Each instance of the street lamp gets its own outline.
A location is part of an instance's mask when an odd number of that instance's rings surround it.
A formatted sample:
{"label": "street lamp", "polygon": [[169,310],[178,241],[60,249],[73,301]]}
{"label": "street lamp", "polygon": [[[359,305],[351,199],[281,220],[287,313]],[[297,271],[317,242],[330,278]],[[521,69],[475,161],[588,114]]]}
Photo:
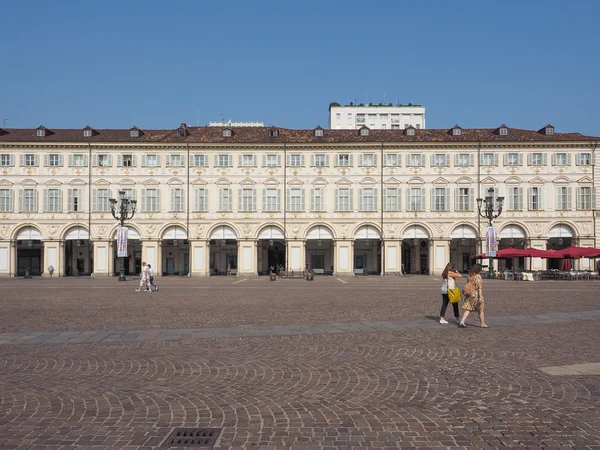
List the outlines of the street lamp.
{"label": "street lamp", "polygon": [[[113,198],[109,199],[111,204],[111,213],[116,220],[120,222],[120,226],[123,227],[126,220],[132,219],[135,213],[136,205],[136,200],[131,200],[126,197],[126,193],[123,189],[118,191],[119,196],[118,200]],[[121,256],[120,259],[120,270],[119,281],[126,281],[125,272],[125,257]],[[119,207],[116,206],[119,201]]]}
{"label": "street lamp", "polygon": [[[498,206],[496,210],[494,208],[494,188],[489,188],[486,195],[485,199],[477,198],[478,212],[482,218],[486,218],[489,222],[489,227],[492,227],[494,219],[495,219],[501,215],[504,197],[497,197]],[[493,273],[492,256],[489,256],[489,264],[488,268],[489,272],[489,278],[493,278]],[[485,208],[482,213],[482,206],[486,207]],[[485,201],[485,205],[481,204]]]}

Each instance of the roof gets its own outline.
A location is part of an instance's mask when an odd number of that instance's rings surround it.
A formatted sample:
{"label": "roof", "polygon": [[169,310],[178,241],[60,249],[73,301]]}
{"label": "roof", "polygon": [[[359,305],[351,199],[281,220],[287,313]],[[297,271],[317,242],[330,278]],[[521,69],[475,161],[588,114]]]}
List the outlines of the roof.
{"label": "roof", "polygon": [[[495,128],[468,129],[462,128],[461,134],[457,136],[450,134],[448,129],[415,129],[414,135],[406,135],[403,129],[393,130],[370,129],[367,136],[360,135],[356,129],[342,130],[323,129],[323,136],[315,136],[314,129],[292,129],[272,127],[196,127],[186,126],[186,137],[178,137],[177,131],[182,127],[166,130],[140,130],[140,137],[130,137],[130,129],[93,129],[96,133],[91,136],[85,137],[82,129],[46,129],[51,132],[42,137],[36,135],[37,128],[27,129],[5,128],[0,130],[0,143],[157,143],[245,144],[277,144],[356,143],[421,143],[484,142],[539,142],[600,141],[600,137],[588,136],[577,133],[555,133],[551,135],[542,134],[535,130],[528,130],[506,127],[508,131],[507,135],[498,135]],[[231,137],[224,137],[222,131],[227,128],[234,130]],[[270,136],[270,131],[275,128],[279,131],[276,137]]]}

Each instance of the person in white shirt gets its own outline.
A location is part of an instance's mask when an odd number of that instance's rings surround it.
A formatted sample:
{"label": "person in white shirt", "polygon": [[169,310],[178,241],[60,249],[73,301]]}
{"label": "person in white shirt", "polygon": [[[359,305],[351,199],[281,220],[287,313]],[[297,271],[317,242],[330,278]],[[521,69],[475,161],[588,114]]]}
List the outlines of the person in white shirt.
{"label": "person in white shirt", "polygon": [[144,292],[151,292],[150,288],[148,284],[149,276],[149,268],[146,263],[147,262],[142,262],[142,269],[141,274],[140,285],[139,289],[134,290],[137,292],[141,292],[142,288],[144,288]]}

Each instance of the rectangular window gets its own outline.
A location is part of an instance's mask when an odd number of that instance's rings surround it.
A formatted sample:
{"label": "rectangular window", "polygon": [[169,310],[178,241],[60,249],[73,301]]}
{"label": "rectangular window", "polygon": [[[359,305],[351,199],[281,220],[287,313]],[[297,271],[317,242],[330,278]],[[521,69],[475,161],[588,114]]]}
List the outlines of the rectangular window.
{"label": "rectangular window", "polygon": [[134,165],[133,161],[134,159],[133,155],[127,154],[129,155],[122,155],[122,163],[121,165],[125,167],[131,167]]}
{"label": "rectangular window", "polygon": [[231,155],[225,154],[218,154],[220,155],[215,155],[215,166],[218,167],[230,167],[232,166]]}
{"label": "rectangular window", "polygon": [[571,210],[571,188],[564,186],[557,186],[556,189],[556,210]]}
{"label": "rectangular window", "polygon": [[365,121],[365,114],[357,114],[356,117],[356,122],[359,123],[364,123]]}
{"label": "rectangular window", "polygon": [[268,155],[264,155],[263,162],[263,166],[268,167],[277,167],[281,166],[281,160],[280,155],[272,154],[266,154]]}
{"label": "rectangular window", "polygon": [[425,166],[425,155],[421,154],[411,154],[407,155],[407,166],[410,167],[421,167]]}
{"label": "rectangular window", "polygon": [[109,189],[96,189],[94,195],[93,199],[95,204],[93,206],[93,211],[100,212],[105,212],[110,211],[109,194]]}
{"label": "rectangular window", "polygon": [[146,189],[142,191],[142,198],[143,212],[160,212],[160,194],[158,189]]}
{"label": "rectangular window", "polygon": [[515,211],[519,211],[523,210],[523,188],[517,187],[508,187],[508,210]]}
{"label": "rectangular window", "polygon": [[184,189],[180,188],[171,189],[171,211],[175,212],[179,212],[184,211],[185,207],[185,198]]}
{"label": "rectangular window", "polygon": [[200,212],[204,212],[208,211],[208,193],[207,189],[203,188],[195,188],[195,195],[194,210]]}
{"label": "rectangular window", "polygon": [[458,167],[466,167],[473,166],[474,164],[474,155],[468,154],[456,154],[455,157],[455,166]]}
{"label": "rectangular window", "polygon": [[431,166],[434,167],[445,167],[449,166],[450,162],[450,158],[449,155],[445,154],[435,154],[431,155]]}
{"label": "rectangular window", "polygon": [[529,208],[527,209],[534,211],[539,210],[543,210],[543,189],[540,187],[530,187],[529,190]]}
{"label": "rectangular window", "polygon": [[377,159],[375,154],[361,154],[359,158],[359,165],[363,167],[375,167],[377,164]]}
{"label": "rectangular window", "polygon": [[274,212],[280,210],[279,199],[279,189],[275,188],[266,188],[263,192],[263,211]]}
{"label": "rectangular window", "polygon": [[384,155],[385,161],[385,166],[388,167],[397,167],[401,166],[401,157],[397,154],[386,154]]}
{"label": "rectangular window", "polygon": [[345,212],[349,212],[353,210],[352,199],[352,190],[349,188],[342,188],[336,189],[335,196],[335,211]]}
{"label": "rectangular window", "polygon": [[72,155],[71,156],[72,160],[72,164],[71,165],[75,167],[83,167],[87,166],[87,160],[86,155],[80,154],[74,154]]}
{"label": "rectangular window", "polygon": [[424,210],[424,196],[425,188],[408,188],[408,211],[420,211]]}
{"label": "rectangular window", "polygon": [[47,191],[46,206],[45,210],[48,212],[62,212],[62,193],[60,189],[48,189]]}
{"label": "rectangular window", "polygon": [[111,160],[110,155],[97,155],[97,160],[98,164],[96,164],[100,167],[106,167],[111,166]]}
{"label": "rectangular window", "polygon": [[190,158],[190,165],[196,167],[203,167],[207,166],[207,160],[206,155],[201,155],[195,154],[197,155],[191,155]]}
{"label": "rectangular window", "polygon": [[576,161],[577,165],[594,165],[594,161],[593,154],[589,153],[579,153],[581,154],[577,154],[577,156]]}
{"label": "rectangular window", "polygon": [[553,155],[553,165],[561,166],[570,165],[570,155],[566,153],[556,153],[554,154]]}
{"label": "rectangular window", "polygon": [[401,190],[398,188],[386,188],[384,193],[385,203],[385,211],[393,212],[401,210]]}
{"label": "rectangular window", "polygon": [[13,159],[12,155],[8,154],[1,154],[0,157],[0,166],[6,167],[7,166],[12,166],[13,164]]}
{"label": "rectangular window", "polygon": [[183,165],[183,158],[181,154],[172,154],[168,156],[170,157],[167,161],[167,165],[173,167],[182,167]]}
{"label": "rectangular window", "polygon": [[528,160],[529,158],[528,164],[536,166],[541,165],[545,165],[546,163],[546,154],[544,153],[532,153],[528,155]]}
{"label": "rectangular window", "polygon": [[297,154],[290,154],[292,155],[288,155],[288,166],[293,167],[299,167],[304,166],[304,160],[303,155]]}
{"label": "rectangular window", "polygon": [[373,188],[362,188],[359,192],[359,197],[360,211],[377,211],[377,189]]}
{"label": "rectangular window", "polygon": [[368,114],[368,119],[371,120],[376,120],[377,116],[377,114]]}
{"label": "rectangular window", "polygon": [[329,165],[328,156],[324,154],[315,154],[313,158],[313,164],[311,165],[318,167],[325,167]]}
{"label": "rectangular window", "polygon": [[595,203],[596,190],[594,187],[590,187],[586,186],[587,187],[579,187],[577,191],[577,210],[591,210],[595,209]]}
{"label": "rectangular window", "polygon": [[450,206],[449,203],[449,188],[433,188],[432,193],[432,202],[431,209],[434,211],[448,211]]}
{"label": "rectangular window", "polygon": [[391,127],[392,130],[396,130],[400,129],[400,128],[399,124],[392,124]]}
{"label": "rectangular window", "polygon": [[239,164],[242,167],[252,167],[256,166],[256,159],[255,155],[249,154],[240,155],[240,159]]}
{"label": "rectangular window", "polygon": [[493,153],[485,153],[481,154],[481,165],[484,166],[496,166],[497,164],[497,154]]}
{"label": "rectangular window", "polygon": [[352,118],[352,113],[347,113],[347,119],[351,120]]}
{"label": "rectangular window", "polygon": [[37,212],[37,191],[34,189],[24,189],[22,192],[22,208],[21,208],[23,212]]}
{"label": "rectangular window", "polygon": [[25,166],[36,166],[36,156],[33,154],[25,154],[24,163]]}
{"label": "rectangular window", "polygon": [[49,154],[48,157],[48,165],[52,167],[61,166],[62,164],[62,162],[59,154]]}
{"label": "rectangular window", "polygon": [[518,166],[522,165],[521,154],[517,153],[509,153],[504,155],[504,165],[507,166]]}
{"label": "rectangular window", "polygon": [[[391,114],[391,122],[397,124],[400,122],[399,115],[400,114]],[[394,128],[393,126],[392,128]]]}
{"label": "rectangular window", "polygon": [[152,155],[145,155],[145,164],[143,164],[147,167],[157,167],[160,165],[159,161],[159,156],[155,154],[150,154]]}
{"label": "rectangular window", "polygon": [[246,212],[252,212],[256,211],[255,189],[251,188],[241,188],[239,194],[239,211]]}
{"label": "rectangular window", "polygon": [[292,188],[287,190],[288,194],[287,205],[289,211],[294,212],[303,212],[305,208],[304,203],[304,190],[300,188]]}
{"label": "rectangular window", "polygon": [[83,197],[83,193],[81,189],[69,189],[68,194],[68,212],[78,212],[83,211],[83,205],[82,201]]}
{"label": "rectangular window", "polygon": [[12,189],[0,189],[0,212],[13,212],[13,193]]}
{"label": "rectangular window", "polygon": [[473,194],[473,188],[456,188],[455,201],[455,211],[471,211],[474,209]]}
{"label": "rectangular window", "polygon": [[336,166],[340,167],[344,167],[351,166],[352,164],[352,155],[346,154],[338,154],[336,157]]}
{"label": "rectangular window", "polygon": [[224,212],[228,212],[232,211],[232,190],[229,188],[219,188],[219,211]]}
{"label": "rectangular window", "polygon": [[325,211],[325,188],[313,188],[311,191],[311,211],[318,212]]}

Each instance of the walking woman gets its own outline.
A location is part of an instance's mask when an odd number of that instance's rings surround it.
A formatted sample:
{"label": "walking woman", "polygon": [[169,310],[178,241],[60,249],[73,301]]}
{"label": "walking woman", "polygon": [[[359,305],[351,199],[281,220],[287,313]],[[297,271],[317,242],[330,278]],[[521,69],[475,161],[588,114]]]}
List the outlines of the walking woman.
{"label": "walking woman", "polygon": [[[453,263],[449,262],[446,266],[442,274],[442,284],[441,289],[443,302],[441,307],[439,323],[444,324],[448,323],[444,318],[449,301],[448,290],[454,289],[456,286],[455,278],[461,278],[462,276],[456,269],[455,265]],[[459,323],[460,319],[459,314],[459,302],[452,303],[456,323]]]}
{"label": "walking woman", "polygon": [[463,291],[465,298],[463,305],[464,313],[459,325],[462,328],[466,328],[465,322],[471,311],[475,311],[478,312],[480,321],[480,328],[490,328],[485,324],[484,317],[484,300],[482,288],[482,278],[480,274],[482,269],[481,264],[475,264],[469,271],[467,283],[464,288]]}

